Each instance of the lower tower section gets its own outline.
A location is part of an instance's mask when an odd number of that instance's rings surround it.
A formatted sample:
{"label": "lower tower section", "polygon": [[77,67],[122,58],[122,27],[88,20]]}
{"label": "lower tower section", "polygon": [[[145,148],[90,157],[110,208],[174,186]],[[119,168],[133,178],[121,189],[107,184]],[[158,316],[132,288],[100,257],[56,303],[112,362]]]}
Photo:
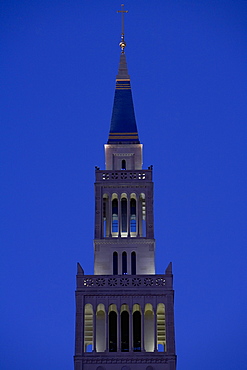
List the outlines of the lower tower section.
{"label": "lower tower section", "polygon": [[174,329],[174,298],[172,270],[170,263],[164,275],[106,275],[102,276],[92,275],[84,275],[82,268],[78,265],[76,300],[76,348],[74,360],[76,370],[176,370],[176,364]]}

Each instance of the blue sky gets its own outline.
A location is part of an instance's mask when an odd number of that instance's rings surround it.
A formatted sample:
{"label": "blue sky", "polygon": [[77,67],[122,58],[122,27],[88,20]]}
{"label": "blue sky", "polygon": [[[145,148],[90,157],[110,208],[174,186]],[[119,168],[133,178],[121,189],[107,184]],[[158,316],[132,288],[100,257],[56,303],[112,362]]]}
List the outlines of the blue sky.
{"label": "blue sky", "polygon": [[[116,14],[121,4],[114,0],[97,1],[59,0],[27,1],[2,0],[0,4],[0,90],[1,222],[0,246],[1,302],[0,368],[4,370],[24,369],[28,370],[73,369],[75,305],[74,300],[76,262],[80,262],[87,274],[93,273],[94,191],[94,166],[104,167],[103,144],[107,142],[120,51],[118,46],[121,29],[120,15]],[[243,0],[205,0],[141,1],[137,0],[124,4],[129,13],[126,17],[126,51],[139,135],[144,147],[144,167],[154,164],[155,198],[156,271],[161,274],[172,260],[174,274],[176,341],[179,370],[239,370],[246,369],[247,273],[246,191],[247,93],[247,2]]]}

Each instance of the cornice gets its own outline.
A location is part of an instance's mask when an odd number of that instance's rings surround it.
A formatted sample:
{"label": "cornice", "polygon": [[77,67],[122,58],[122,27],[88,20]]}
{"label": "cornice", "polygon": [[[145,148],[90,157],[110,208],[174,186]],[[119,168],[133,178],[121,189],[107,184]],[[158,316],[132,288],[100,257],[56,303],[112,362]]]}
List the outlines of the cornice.
{"label": "cornice", "polygon": [[[138,364],[166,364],[171,361],[175,360],[176,356],[169,356],[163,354],[161,357],[160,354],[156,356],[152,353],[147,351],[145,356],[143,356],[143,354],[139,357],[135,351],[132,355],[128,354],[128,357],[116,357],[110,356],[108,355],[107,357],[103,356],[98,353],[95,353],[94,356],[83,356],[82,355],[81,360],[83,364]],[[75,357],[78,359],[78,356]]]}
{"label": "cornice", "polygon": [[155,239],[140,238],[136,237],[135,238],[131,237],[121,238],[113,238],[108,237],[110,238],[98,239],[94,239],[94,245],[112,245],[116,246],[117,244],[122,245],[130,244],[128,243],[131,242],[131,245],[149,245],[155,243]]}

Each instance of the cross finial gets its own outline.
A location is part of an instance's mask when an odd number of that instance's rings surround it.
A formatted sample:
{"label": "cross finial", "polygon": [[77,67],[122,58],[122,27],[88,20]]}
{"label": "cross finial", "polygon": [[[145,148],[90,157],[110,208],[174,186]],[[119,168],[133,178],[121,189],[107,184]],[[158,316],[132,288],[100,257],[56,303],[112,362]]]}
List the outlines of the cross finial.
{"label": "cross finial", "polygon": [[122,51],[120,52],[124,53],[124,48],[126,47],[126,43],[124,39],[124,13],[128,13],[128,11],[126,10],[124,10],[124,4],[121,4],[122,10],[117,11],[117,13],[122,13],[122,26],[121,41],[119,45],[120,46]]}

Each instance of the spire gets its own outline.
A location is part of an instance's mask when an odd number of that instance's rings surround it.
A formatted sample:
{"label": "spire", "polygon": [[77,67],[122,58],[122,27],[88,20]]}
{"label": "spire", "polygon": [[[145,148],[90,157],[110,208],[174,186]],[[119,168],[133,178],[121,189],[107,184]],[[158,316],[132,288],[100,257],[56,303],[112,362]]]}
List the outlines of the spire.
{"label": "spire", "polygon": [[[124,13],[127,13],[127,11],[122,10],[117,12],[122,13],[122,27],[121,40],[119,45],[121,49],[120,60],[118,71],[116,78],[116,84],[114,100],[112,114],[110,130],[108,141],[108,144],[119,143],[139,143],[137,128],[135,117],[132,95],[130,81],[130,77],[128,71],[126,59],[125,52],[126,43],[124,39]],[[122,8],[123,10],[123,3]]]}

